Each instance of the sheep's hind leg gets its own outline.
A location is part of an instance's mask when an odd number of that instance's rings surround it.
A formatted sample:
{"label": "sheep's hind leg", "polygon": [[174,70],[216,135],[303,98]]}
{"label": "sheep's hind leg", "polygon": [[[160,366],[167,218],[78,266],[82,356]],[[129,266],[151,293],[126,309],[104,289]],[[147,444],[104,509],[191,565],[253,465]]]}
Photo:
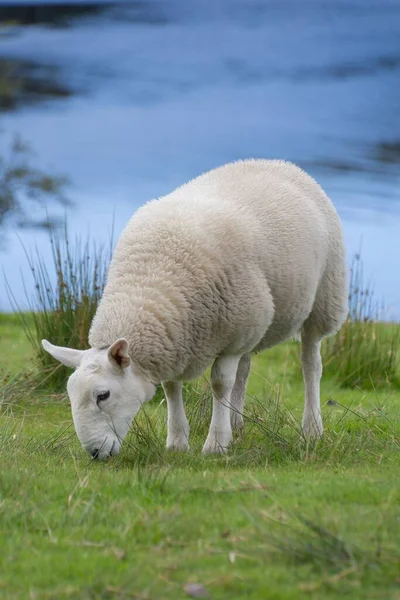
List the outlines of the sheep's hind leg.
{"label": "sheep's hind leg", "polygon": [[304,436],[309,439],[315,439],[321,437],[323,433],[323,428],[320,405],[320,381],[322,374],[322,363],[320,351],[321,341],[321,337],[312,326],[305,326],[302,330],[302,344],[301,357],[303,376],[305,387],[305,405],[302,422],[302,428]]}
{"label": "sheep's hind leg", "polygon": [[230,405],[231,403],[231,425],[233,430],[240,431],[243,427],[243,412],[246,390],[247,382],[251,365],[251,354],[244,354],[241,358],[238,366],[235,383],[232,391]]}
{"label": "sheep's hind leg", "polygon": [[230,416],[231,414],[231,395],[235,384],[240,356],[221,356],[215,360],[211,373],[211,380],[213,396],[213,409],[211,422],[209,432],[205,443],[203,447],[203,453],[225,453],[232,439],[232,433]]}
{"label": "sheep's hind leg", "polygon": [[168,413],[168,418],[167,427],[168,431],[167,436],[167,448],[173,450],[189,450],[189,427],[184,408],[182,394],[182,382],[163,382],[162,384],[167,401]]}

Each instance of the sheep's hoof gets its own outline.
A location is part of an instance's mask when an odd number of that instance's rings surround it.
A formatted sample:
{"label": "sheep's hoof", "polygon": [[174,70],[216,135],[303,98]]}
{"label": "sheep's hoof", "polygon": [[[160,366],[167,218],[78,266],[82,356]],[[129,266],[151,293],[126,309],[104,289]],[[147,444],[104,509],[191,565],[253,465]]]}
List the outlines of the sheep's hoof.
{"label": "sheep's hoof", "polygon": [[204,454],[225,454],[228,450],[229,445],[232,439],[232,435],[225,435],[217,436],[215,433],[208,436],[206,441],[203,447],[202,452]]}
{"label": "sheep's hoof", "polygon": [[188,451],[190,448],[188,440],[185,436],[184,438],[179,438],[167,439],[167,443],[166,446],[167,450],[174,451]]}
{"label": "sheep's hoof", "polygon": [[231,424],[232,430],[240,432],[243,429],[244,425],[243,415],[237,412],[233,412],[231,415]]}
{"label": "sheep's hoof", "polygon": [[319,414],[316,415],[312,413],[304,415],[302,423],[302,429],[304,437],[308,440],[316,440],[322,437],[323,433],[323,425],[321,415]]}

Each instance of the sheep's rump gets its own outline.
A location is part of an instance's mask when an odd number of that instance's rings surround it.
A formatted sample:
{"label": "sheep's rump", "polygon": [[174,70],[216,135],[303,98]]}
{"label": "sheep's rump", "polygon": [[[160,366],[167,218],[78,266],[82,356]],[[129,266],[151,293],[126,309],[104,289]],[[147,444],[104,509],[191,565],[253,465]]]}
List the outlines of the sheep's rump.
{"label": "sheep's rump", "polygon": [[222,353],[242,353],[271,346],[299,332],[305,321],[312,322],[323,336],[339,328],[347,313],[347,296],[344,251],[340,221],[332,203],[317,183],[294,164],[281,161],[250,160],[225,165],[198,177],[163,198],[148,203],[133,216],[118,241],[110,267],[107,285],[92,327],[89,342],[96,347],[108,346],[119,337],[127,337],[132,353],[145,368],[156,370],[169,365],[159,377],[193,375],[205,368],[214,357]]}

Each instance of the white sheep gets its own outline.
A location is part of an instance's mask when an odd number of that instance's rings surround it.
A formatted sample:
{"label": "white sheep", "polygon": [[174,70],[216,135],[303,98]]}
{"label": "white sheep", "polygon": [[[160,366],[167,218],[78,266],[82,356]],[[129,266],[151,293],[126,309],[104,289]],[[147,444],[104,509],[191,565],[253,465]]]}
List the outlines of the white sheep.
{"label": "white sheep", "polygon": [[251,355],[300,334],[302,343],[301,357],[305,391],[305,405],[302,423],[304,436],[317,437],[323,433],[319,388],[322,371],[320,344],[323,337],[336,331],[347,316],[347,282],[344,247],[340,221],[332,204],[319,185],[298,167],[288,162],[273,160],[247,160],[225,165],[200,176],[160,199],[149,202],[136,212],[121,235],[113,255],[104,292],[92,324],[89,339],[91,349],[82,351],[54,346],[43,339],[44,349],[65,365],[76,368],[67,385],[76,432],[85,449],[94,457],[102,458],[117,454],[139,407],[154,395],[156,384],[162,383],[168,407],[167,448],[185,450],[189,447],[189,429],[182,398],[182,381],[198,377],[212,364],[211,378],[213,409],[209,433],[203,448],[204,453],[225,452],[232,439],[232,430],[243,426],[243,408]]}

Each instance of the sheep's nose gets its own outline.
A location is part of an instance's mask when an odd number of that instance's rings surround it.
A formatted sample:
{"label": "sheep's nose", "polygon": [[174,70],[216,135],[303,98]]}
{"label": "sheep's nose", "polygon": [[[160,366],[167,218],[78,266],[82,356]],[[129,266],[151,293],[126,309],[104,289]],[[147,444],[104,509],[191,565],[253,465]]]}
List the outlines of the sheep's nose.
{"label": "sheep's nose", "polygon": [[93,459],[98,459],[99,455],[99,449],[93,449],[95,450],[91,451],[91,455]]}

